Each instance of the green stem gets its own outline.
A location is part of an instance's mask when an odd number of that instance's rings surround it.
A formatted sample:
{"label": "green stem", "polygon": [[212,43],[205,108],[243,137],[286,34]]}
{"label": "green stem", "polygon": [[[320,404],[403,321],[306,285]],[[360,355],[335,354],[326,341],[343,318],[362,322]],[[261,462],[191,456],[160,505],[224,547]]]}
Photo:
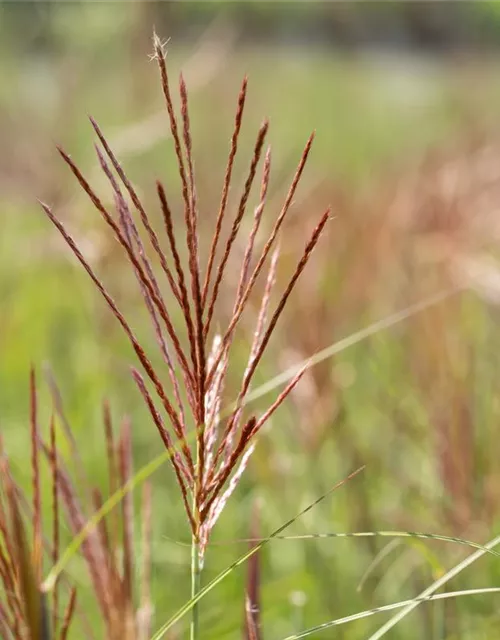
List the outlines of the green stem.
{"label": "green stem", "polygon": [[[191,598],[195,598],[199,593],[201,585],[201,571],[199,551],[199,543],[194,533],[192,537],[191,556]],[[197,601],[192,608],[192,616],[190,630],[190,640],[198,640],[199,636],[199,604]]]}
{"label": "green stem", "polygon": [[[200,488],[203,470],[200,467],[200,440],[197,436],[195,475],[195,480],[193,488],[192,497],[193,514],[196,522],[195,530],[192,534],[191,553],[191,599],[197,597],[201,587],[201,568],[200,557],[199,534],[199,509],[198,498],[200,494]],[[199,640],[199,603],[197,602],[193,605],[190,629],[190,640]]]}

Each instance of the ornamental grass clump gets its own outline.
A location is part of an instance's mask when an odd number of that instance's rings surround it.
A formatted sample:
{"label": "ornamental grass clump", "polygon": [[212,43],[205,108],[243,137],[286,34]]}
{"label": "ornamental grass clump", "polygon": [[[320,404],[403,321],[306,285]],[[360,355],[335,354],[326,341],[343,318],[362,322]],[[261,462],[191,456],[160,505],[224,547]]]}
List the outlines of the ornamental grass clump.
{"label": "ornamental grass clump", "polygon": [[[47,565],[57,565],[69,534],[75,536],[84,530],[93,513],[98,512],[107,498],[99,488],[92,485],[84,469],[55,384],[51,384],[55,410],[48,426],[48,437],[44,437],[39,418],[36,377],[32,369],[30,381],[30,428],[31,452],[28,465],[31,472],[31,500],[16,481],[7,455],[0,439],[0,637],[4,640],[66,640],[78,618],[78,632],[90,640],[104,637],[108,640],[148,640],[151,634],[153,609],[150,602],[149,586],[150,566],[150,540],[152,519],[151,484],[143,484],[141,511],[141,560],[135,560],[133,541],[133,501],[130,493],[124,493],[120,511],[116,510],[100,519],[96,527],[89,528],[81,546],[81,555],[87,569],[102,623],[90,621],[84,607],[79,605],[75,581],[65,571],[56,577],[49,593],[42,589],[42,573]],[[108,469],[108,492],[112,495],[118,488],[129,483],[133,473],[130,422],[124,419],[117,439],[108,404],[103,405],[103,431]],[[43,478],[50,488],[50,518],[43,518],[42,489]],[[67,450],[65,457],[61,453],[61,447]]]}
{"label": "ornamental grass clump", "polygon": [[[97,137],[96,154],[113,193],[114,211],[106,206],[69,155],[59,147],[60,154],[116,238],[137,280],[165,368],[156,366],[137,337],[130,323],[61,220],[48,205],[42,204],[44,210],[101,293],[131,343],[142,369],[132,368],[132,376],[170,457],[192,536],[192,597],[199,591],[203,559],[211,533],[230,496],[237,485],[253,451],[257,434],[303,376],[303,368],[261,415],[247,415],[245,402],[257,369],[288,300],[320,237],[330,216],[328,209],[319,218],[275,308],[270,307],[279,253],[279,234],[290,209],[312,146],[314,134],[307,141],[283,204],[264,243],[258,248],[257,236],[265,210],[271,166],[271,149],[265,147],[269,124],[265,120],[258,131],[246,178],[234,213],[229,212],[228,201],[247,93],[246,77],[240,89],[219,207],[207,256],[201,254],[199,238],[199,217],[187,89],[182,74],[179,79],[180,117],[175,113],[163,45],[155,35],[153,57],[158,65],[182,192],[183,216],[172,213],[166,187],[158,179],[156,189],[164,229],[161,233],[154,228],[153,219],[115,156],[98,124],[90,118]],[[229,412],[221,406],[236,329],[245,313],[250,311],[249,300],[262,273],[265,282],[246,368],[242,374],[237,399]],[[261,175],[258,200],[243,257],[239,265],[231,265],[231,255],[259,170]],[[217,306],[228,268],[240,270],[229,322],[223,331],[214,331]],[[197,615],[195,606],[191,636],[197,635]],[[226,238],[222,231],[227,225],[229,230]]]}

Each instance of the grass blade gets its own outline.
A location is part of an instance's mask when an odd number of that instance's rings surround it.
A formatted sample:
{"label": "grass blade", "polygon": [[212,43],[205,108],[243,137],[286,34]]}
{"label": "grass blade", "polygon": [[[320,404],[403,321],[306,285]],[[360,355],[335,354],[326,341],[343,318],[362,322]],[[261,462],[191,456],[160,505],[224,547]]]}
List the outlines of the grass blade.
{"label": "grass blade", "polygon": [[[442,302],[450,297],[464,291],[463,286],[444,290],[437,293],[371,324],[364,328],[345,337],[317,352],[309,358],[294,365],[257,388],[247,393],[243,402],[243,406],[247,406],[251,402],[257,400],[290,380],[305,366],[309,368],[378,333],[402,322],[421,312]],[[221,418],[230,414],[236,407],[235,401],[222,412]]]}
{"label": "grass blade", "polygon": [[333,627],[338,626],[377,614],[407,606],[418,600],[418,604],[426,602],[466,596],[500,592],[500,587],[494,587],[490,588],[482,588],[437,594],[413,600],[407,600],[363,611],[358,613],[317,625],[301,632],[284,638],[283,640],[298,640]]}
{"label": "grass blade", "polygon": [[[381,531],[353,532],[323,533],[309,534],[301,534],[289,536],[273,536],[273,540],[304,540],[342,538],[369,537],[382,537],[409,538],[434,540],[454,543],[471,547],[496,556],[500,558],[500,552],[494,550],[478,543],[461,538],[423,532],[379,530]],[[242,542],[260,542],[266,539],[252,538],[230,541],[235,543]],[[212,543],[214,546],[228,544],[228,542],[221,541],[221,542]]]}
{"label": "grass blade", "polygon": [[364,466],[362,466],[340,481],[304,509],[297,514],[278,528],[268,537],[250,549],[224,570],[209,583],[199,591],[196,597],[191,599],[180,608],[168,621],[164,623],[150,640],[160,640],[170,628],[187,614],[195,605],[198,602],[237,568],[252,556],[259,551],[268,543],[297,520],[326,498],[329,495],[364,470]]}
{"label": "grass blade", "polygon": [[395,615],[376,632],[370,636],[369,640],[377,640],[383,636],[401,620],[418,606],[419,604],[467,567],[500,544],[500,535],[488,542],[482,549],[479,549],[447,572],[422,592],[414,599],[408,602],[402,611]]}

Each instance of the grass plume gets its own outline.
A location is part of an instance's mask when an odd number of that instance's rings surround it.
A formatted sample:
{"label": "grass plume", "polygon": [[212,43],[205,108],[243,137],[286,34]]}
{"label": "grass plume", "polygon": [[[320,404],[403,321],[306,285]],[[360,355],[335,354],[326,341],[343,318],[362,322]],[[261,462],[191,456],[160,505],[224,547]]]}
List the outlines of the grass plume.
{"label": "grass plume", "polygon": [[[252,264],[256,236],[265,206],[270,170],[270,149],[265,154],[258,205],[254,213],[254,222],[240,269],[240,278],[234,301],[233,313],[221,337],[211,330],[232,249],[244,218],[263,152],[269,125],[265,120],[258,132],[247,175],[226,239],[222,238],[223,223],[228,215],[228,199],[247,89],[246,77],[240,91],[219,209],[207,258],[201,255],[198,225],[197,196],[187,88],[182,75],[179,81],[181,112],[179,122],[173,103],[171,85],[162,43],[154,36],[154,57],[157,61],[181,184],[187,263],[183,265],[178,245],[181,230],[177,221],[174,225],[165,187],[157,180],[157,193],[168,242],[162,242],[153,225],[153,220],[114,154],[97,122],[90,119],[100,144],[96,147],[100,165],[114,193],[115,211],[108,210],[76,164],[64,150],[59,148],[61,156],[119,243],[137,281],[168,373],[167,381],[136,337],[128,321],[59,218],[47,204],[41,204],[44,210],[90,277],[127,335],[146,376],[133,366],[132,376],[166,448],[171,450],[177,440],[181,442],[180,450],[172,455],[171,461],[192,534],[196,572],[200,572],[211,532],[244,470],[253,449],[255,439],[265,422],[284,401],[301,376],[300,372],[262,415],[244,416],[243,405],[253,378],[291,293],[320,238],[330,215],[329,209],[320,216],[292,275],[273,312],[268,312],[279,252],[275,250],[270,262],[269,273],[246,369],[243,373],[237,402],[233,412],[221,423],[219,409],[228,369],[229,355],[237,324],[247,308],[250,295],[278,237],[280,229],[289,211],[312,145],[313,135],[308,140],[284,203],[257,260]],[[175,324],[171,308],[141,237],[134,209],[150,246],[156,255],[187,330],[187,339],[183,339],[181,327]],[[130,437],[127,426],[119,443],[120,478],[123,484],[128,476]],[[103,541],[95,535],[85,543],[89,564],[95,566],[104,552]],[[103,609],[109,609],[109,585],[113,572],[99,585],[98,573],[94,570],[97,590],[101,595]],[[125,600],[130,599],[130,566],[124,565]],[[130,502],[126,498],[123,505],[123,521],[131,522]],[[126,559],[131,559],[130,543],[131,533],[125,529]],[[195,444],[188,441],[188,427],[195,426]],[[76,530],[82,524],[75,511],[73,517]],[[108,457],[111,445],[107,429]]]}

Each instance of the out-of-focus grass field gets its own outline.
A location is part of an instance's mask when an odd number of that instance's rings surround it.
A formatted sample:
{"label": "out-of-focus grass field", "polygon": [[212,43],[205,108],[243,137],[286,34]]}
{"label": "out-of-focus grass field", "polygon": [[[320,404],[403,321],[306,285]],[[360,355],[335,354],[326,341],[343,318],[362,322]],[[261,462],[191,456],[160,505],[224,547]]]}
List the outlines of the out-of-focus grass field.
{"label": "out-of-focus grass field", "polygon": [[[331,202],[335,218],[299,285],[257,379],[261,384],[318,350],[440,290],[465,285],[464,291],[391,329],[381,331],[318,365],[308,374],[265,431],[243,480],[216,528],[213,543],[247,537],[254,505],[260,505],[260,534],[266,535],[359,465],[367,465],[363,473],[292,526],[289,534],[401,529],[459,536],[483,543],[498,533],[500,497],[498,277],[495,266],[500,146],[496,142],[500,84],[496,59],[447,58],[389,53],[340,54],[323,47],[240,43],[238,33],[219,21],[187,44],[168,31],[168,62],[173,78],[183,68],[190,93],[202,232],[214,223],[240,81],[248,72],[250,89],[237,172],[241,183],[255,134],[263,117],[270,116],[274,165],[267,225],[276,213],[308,134],[315,128],[317,137],[292,216],[282,238],[281,286],[317,214]],[[154,179],[165,179],[172,204],[179,203],[172,153],[155,65],[148,62],[152,9],[107,3],[52,7],[52,45],[37,40],[37,29],[16,32],[4,11],[0,49],[0,431],[21,480],[28,484],[28,373],[32,362],[41,376],[48,366],[58,383],[88,473],[105,487],[105,456],[101,422],[101,399],[109,397],[116,421],[126,414],[132,418],[137,469],[160,451],[160,442],[128,372],[134,357],[107,308],[38,207],[36,196],[53,204],[141,333],[140,295],[110,236],[58,157],[53,144],[60,142],[106,196],[95,158],[87,113],[97,119],[150,207],[154,205]],[[452,544],[367,538],[358,540],[274,541],[263,551],[261,585],[264,638],[277,639],[317,623],[414,596],[471,550]],[[153,598],[157,625],[169,617],[189,597],[189,564],[188,531],[173,476],[166,466],[154,475]],[[496,597],[487,595],[423,604],[390,634],[391,639],[492,639],[500,630]],[[201,602],[202,638],[241,638],[245,576],[243,566]],[[483,558],[448,585],[450,590],[499,584],[500,570],[496,557]],[[242,542],[211,546],[203,579],[208,581],[247,548]],[[368,637],[387,613],[317,635],[352,640]],[[89,580],[76,560],[70,568],[81,584],[82,605],[92,615],[94,603],[84,589]],[[41,382],[42,413],[47,427],[51,409],[50,396]],[[241,337],[241,371],[245,365],[245,339]],[[236,283],[226,279],[231,294]]]}

